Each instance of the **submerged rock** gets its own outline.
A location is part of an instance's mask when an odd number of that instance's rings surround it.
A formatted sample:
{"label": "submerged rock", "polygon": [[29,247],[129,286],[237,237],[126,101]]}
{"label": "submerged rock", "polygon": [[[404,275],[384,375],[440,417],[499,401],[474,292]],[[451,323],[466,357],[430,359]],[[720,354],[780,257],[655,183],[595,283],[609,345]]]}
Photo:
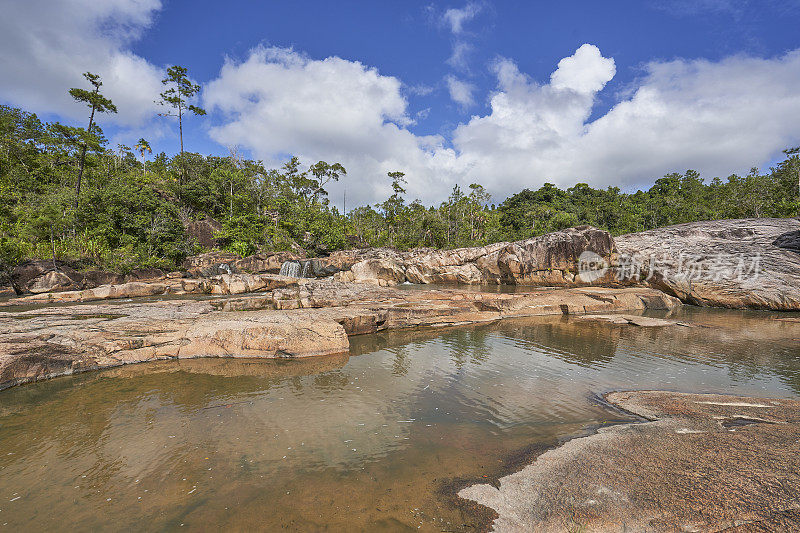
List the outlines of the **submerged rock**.
{"label": "submerged rock", "polygon": [[607,322],[622,325],[632,325],[642,327],[659,327],[680,325],[679,326],[689,327],[690,325],[679,321],[657,318],[634,315],[616,314],[611,315],[588,315],[580,317],[583,320],[589,320]]}

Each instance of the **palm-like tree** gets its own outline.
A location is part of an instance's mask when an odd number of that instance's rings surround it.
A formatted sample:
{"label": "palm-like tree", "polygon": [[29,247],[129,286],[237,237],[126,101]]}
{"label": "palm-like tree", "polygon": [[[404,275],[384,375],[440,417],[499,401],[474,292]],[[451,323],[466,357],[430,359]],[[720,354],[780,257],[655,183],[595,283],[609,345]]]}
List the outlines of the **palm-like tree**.
{"label": "palm-like tree", "polygon": [[143,162],[143,175],[146,175],[146,166],[145,153],[152,153],[152,149],[148,142],[144,138],[140,138],[136,145],[135,144],[135,149],[139,151],[141,157]]}

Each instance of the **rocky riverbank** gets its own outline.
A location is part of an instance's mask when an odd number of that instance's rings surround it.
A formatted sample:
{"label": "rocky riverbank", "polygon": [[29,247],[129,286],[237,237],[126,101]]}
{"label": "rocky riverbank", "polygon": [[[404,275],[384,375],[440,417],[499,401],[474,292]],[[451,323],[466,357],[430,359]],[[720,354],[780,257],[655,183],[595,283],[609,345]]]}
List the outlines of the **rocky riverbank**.
{"label": "rocky riverbank", "polygon": [[605,288],[539,289],[528,293],[502,294],[452,290],[407,291],[371,285],[324,280],[296,279],[267,275],[237,275],[215,278],[212,292],[224,296],[128,302],[116,300],[80,304],[98,297],[94,290],[73,292],[63,305],[55,305],[46,298],[57,295],[39,295],[18,299],[28,307],[6,306],[0,314],[0,388],[71,373],[159,359],[206,357],[301,357],[346,352],[349,348],[348,336],[399,328],[448,326],[497,320],[502,318],[540,315],[601,313],[673,308],[681,302],[659,291],[645,288]]}
{"label": "rocky riverbank", "polygon": [[796,424],[800,413],[800,401],[650,391],[609,393],[604,398],[610,403],[647,421],[601,428],[596,434],[572,440],[539,456],[530,466],[499,480],[499,486],[475,485],[459,491],[459,495],[496,510],[498,516],[494,523],[495,531],[788,531],[800,529],[800,427]]}
{"label": "rocky riverbank", "polygon": [[67,264],[38,261],[21,264],[12,275],[13,288],[3,290],[3,295],[30,296],[28,301],[83,301],[151,295],[210,294],[231,294],[263,290],[263,274],[278,274],[287,262],[295,262],[294,270],[312,278],[332,278],[338,281],[387,286],[406,282],[418,284],[500,284],[533,287],[636,286],[659,289],[689,304],[718,307],[782,310],[800,310],[800,219],[748,219],[690,223],[612,238],[607,232],[587,226],[571,228],[527,240],[479,247],[448,250],[419,249],[403,252],[387,249],[340,250],[325,257],[306,259],[290,252],[242,257],[227,253],[213,252],[189,258],[180,271],[166,272],[156,269],[142,269],[123,275],[98,271],[79,271]]}

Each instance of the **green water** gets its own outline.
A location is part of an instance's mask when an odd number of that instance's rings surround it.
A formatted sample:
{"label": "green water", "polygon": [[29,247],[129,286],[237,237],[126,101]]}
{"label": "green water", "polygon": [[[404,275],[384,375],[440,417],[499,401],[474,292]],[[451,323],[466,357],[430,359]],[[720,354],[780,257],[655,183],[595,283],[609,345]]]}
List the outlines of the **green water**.
{"label": "green water", "polygon": [[790,315],[685,309],[675,315],[699,327],[635,328],[560,317],[510,320],[490,325],[352,337],[350,355],[293,361],[214,359],[136,365],[0,391],[0,530],[18,531],[63,530],[267,530],[470,531],[483,525],[481,514],[459,504],[453,492],[470,481],[489,480],[520,467],[544,447],[627,418],[594,399],[607,390],[651,388],[795,398],[800,392],[800,322],[779,320]]}

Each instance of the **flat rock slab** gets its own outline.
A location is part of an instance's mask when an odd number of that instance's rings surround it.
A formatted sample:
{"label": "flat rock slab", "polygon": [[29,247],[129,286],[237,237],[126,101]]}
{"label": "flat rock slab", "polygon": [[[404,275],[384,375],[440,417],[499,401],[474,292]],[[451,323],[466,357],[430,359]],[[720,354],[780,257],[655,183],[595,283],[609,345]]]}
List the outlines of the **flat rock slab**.
{"label": "flat rock slab", "polygon": [[643,327],[649,327],[680,326],[689,327],[690,325],[683,322],[672,320],[649,317],[634,315],[615,314],[611,315],[587,315],[579,317],[582,320],[589,320],[609,322],[614,324],[627,325],[633,325]]}
{"label": "flat rock slab", "polygon": [[797,531],[800,525],[800,401],[649,391],[609,393],[605,398],[611,403],[648,421],[601,428],[596,434],[572,440],[560,447],[546,452],[523,470],[499,479],[499,488],[489,485],[475,485],[460,491],[459,495],[494,509],[499,515],[494,524],[496,531]]}
{"label": "flat rock slab", "polygon": [[[290,358],[338,354],[349,350],[349,336],[391,329],[450,326],[493,321],[508,317],[641,311],[649,309],[671,309],[682,304],[676,299],[656,290],[644,288],[608,289],[595,288],[553,289],[514,294],[502,294],[452,290],[411,291],[327,280],[289,280],[276,275],[220,277],[218,286],[228,289],[224,296],[211,299],[170,299],[152,302],[111,300],[88,303],[37,301],[35,310],[11,305],[0,311],[0,388],[77,372],[155,360],[206,357]],[[260,292],[244,294],[244,290],[256,288]]]}

